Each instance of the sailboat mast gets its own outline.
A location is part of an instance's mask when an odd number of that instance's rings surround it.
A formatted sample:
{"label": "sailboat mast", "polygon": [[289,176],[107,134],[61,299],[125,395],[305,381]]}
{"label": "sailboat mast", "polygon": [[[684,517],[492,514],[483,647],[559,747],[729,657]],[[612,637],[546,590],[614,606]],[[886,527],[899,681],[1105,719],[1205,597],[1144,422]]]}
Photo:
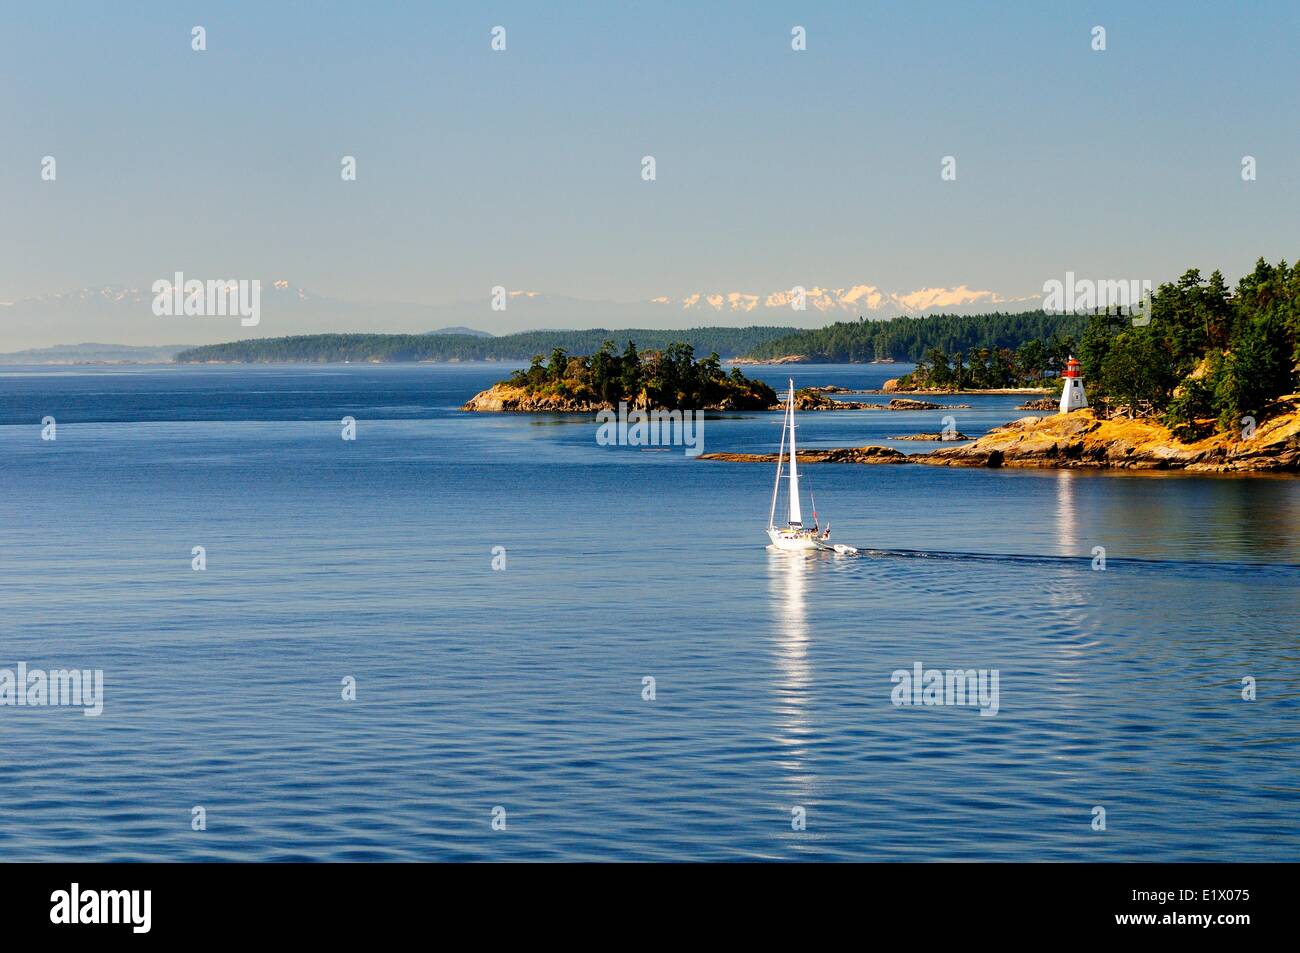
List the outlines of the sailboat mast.
{"label": "sailboat mast", "polygon": [[794,389],[793,380],[789,379],[789,393],[787,402],[790,433],[789,513],[789,524],[793,526],[802,526],[802,520],[799,496],[796,444],[794,414]]}

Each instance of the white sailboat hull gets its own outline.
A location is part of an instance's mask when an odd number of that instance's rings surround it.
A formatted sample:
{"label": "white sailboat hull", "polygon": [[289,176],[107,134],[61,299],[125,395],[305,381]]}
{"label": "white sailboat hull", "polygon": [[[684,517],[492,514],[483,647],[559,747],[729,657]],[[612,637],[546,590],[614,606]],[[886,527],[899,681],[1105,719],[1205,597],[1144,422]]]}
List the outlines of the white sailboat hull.
{"label": "white sailboat hull", "polygon": [[813,535],[774,528],[769,528],[767,532],[772,545],[778,549],[789,551],[810,551],[830,549],[832,548]]}

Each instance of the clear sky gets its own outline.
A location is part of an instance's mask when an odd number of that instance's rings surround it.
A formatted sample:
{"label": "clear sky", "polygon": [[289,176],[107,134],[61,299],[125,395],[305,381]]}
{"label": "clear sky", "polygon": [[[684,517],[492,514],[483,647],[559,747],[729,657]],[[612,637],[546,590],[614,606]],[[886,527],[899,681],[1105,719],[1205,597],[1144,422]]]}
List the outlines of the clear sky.
{"label": "clear sky", "polygon": [[[283,277],[323,295],[362,301],[485,302],[493,285],[625,302],[695,293],[870,284],[898,292],[963,284],[1017,297],[1070,270],[1100,277],[1170,279],[1191,265],[1239,276],[1258,256],[1300,258],[1300,4],[979,2],[821,3],[66,3],[14,1],[0,15],[0,302],[102,285],[142,287],[179,269],[194,277]],[[357,181],[341,180],[341,156],[357,157]],[[1242,182],[1242,156],[1257,157],[1257,181]],[[507,51],[490,50],[490,29],[506,27]],[[807,28],[807,51],[791,50],[792,26]],[[43,156],[57,158],[57,180],[40,181]],[[206,27],[207,51],[191,50],[192,26]],[[655,156],[657,180],[642,181],[641,156]],[[940,179],[942,156],[956,157],[956,181]],[[1106,51],[1092,51],[1093,26],[1106,27]]]}

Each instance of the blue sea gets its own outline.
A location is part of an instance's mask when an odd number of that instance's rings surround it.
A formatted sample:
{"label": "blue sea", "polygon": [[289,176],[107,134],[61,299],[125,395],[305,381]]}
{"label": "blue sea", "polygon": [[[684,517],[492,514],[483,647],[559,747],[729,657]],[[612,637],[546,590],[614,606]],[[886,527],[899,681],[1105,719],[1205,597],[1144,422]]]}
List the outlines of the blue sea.
{"label": "blue sea", "polygon": [[[823,523],[861,555],[794,557],[765,548],[774,467],[691,459],[681,450],[601,446],[587,416],[469,415],[458,406],[507,371],[498,365],[0,367],[0,668],[103,670],[103,714],[90,718],[73,706],[0,706],[0,858],[7,860],[628,860],[1191,861],[1294,860],[1300,853],[1300,485],[1293,479],[816,464],[803,469]],[[935,398],[973,407],[949,411],[804,413],[801,447],[886,444],[917,453],[935,445],[886,438],[941,430],[946,414],[971,437],[1019,415],[1020,396]],[[967,705],[894,705],[894,672],[922,668],[997,671],[998,713]],[[709,415],[704,451],[774,452],[780,435],[779,413]],[[805,366],[751,369],[770,382],[871,388],[906,366]],[[355,440],[342,440],[343,417],[355,418]]]}

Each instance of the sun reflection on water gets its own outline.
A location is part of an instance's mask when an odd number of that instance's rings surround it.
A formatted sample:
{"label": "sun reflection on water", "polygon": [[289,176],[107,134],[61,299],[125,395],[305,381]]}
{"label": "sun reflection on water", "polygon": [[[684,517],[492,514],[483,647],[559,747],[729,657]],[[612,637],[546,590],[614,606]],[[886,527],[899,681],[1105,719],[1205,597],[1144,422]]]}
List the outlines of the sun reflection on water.
{"label": "sun reflection on water", "polygon": [[773,624],[773,645],[777,676],[774,681],[773,712],[775,716],[776,740],[785,749],[781,760],[797,791],[811,791],[814,779],[808,763],[808,747],[815,729],[809,708],[813,673],[809,657],[810,631],[807,615],[806,594],[809,575],[820,563],[816,556],[770,550],[768,566]]}

